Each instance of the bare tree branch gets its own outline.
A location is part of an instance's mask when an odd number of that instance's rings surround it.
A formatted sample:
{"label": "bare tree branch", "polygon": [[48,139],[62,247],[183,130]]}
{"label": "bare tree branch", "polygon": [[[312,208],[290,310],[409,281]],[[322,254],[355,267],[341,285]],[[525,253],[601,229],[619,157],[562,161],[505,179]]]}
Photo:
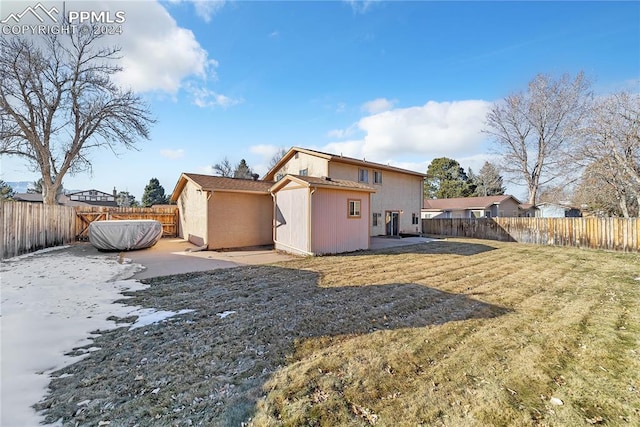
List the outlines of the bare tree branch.
{"label": "bare tree branch", "polygon": [[116,147],[123,146],[128,149],[134,149],[139,138],[149,138],[149,126],[154,123],[146,104],[134,93],[120,88],[112,82],[112,76],[121,69],[116,62],[119,58],[119,49],[114,47],[100,47],[97,42],[99,36],[79,33],[67,36],[47,36],[36,40],[18,36],[0,38],[0,116],[0,154],[21,156],[42,173],[45,204],[55,204],[55,195],[65,175],[92,170],[88,153],[94,149],[104,147],[116,153]]}
{"label": "bare tree branch", "polygon": [[535,203],[540,186],[553,181],[562,176],[575,175],[578,169],[567,161],[567,152],[570,142],[579,136],[580,127],[586,115],[591,97],[590,84],[581,72],[573,79],[567,74],[556,80],[549,76],[541,74],[535,77],[529,84],[527,92],[511,94],[495,105],[488,114],[485,132],[493,137],[497,151],[502,157],[501,169],[517,183],[523,183],[527,186],[529,194],[529,203]]}

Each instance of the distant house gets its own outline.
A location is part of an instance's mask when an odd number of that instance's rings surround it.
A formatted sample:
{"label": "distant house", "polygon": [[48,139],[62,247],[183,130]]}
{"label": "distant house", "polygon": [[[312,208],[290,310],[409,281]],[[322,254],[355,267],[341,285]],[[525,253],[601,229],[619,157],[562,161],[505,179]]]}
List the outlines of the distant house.
{"label": "distant house", "polygon": [[81,205],[106,206],[115,207],[117,206],[117,193],[115,187],[112,194],[93,189],[75,192],[66,194],[68,201],[62,204],[74,206]]}
{"label": "distant house", "polygon": [[271,191],[274,196],[275,208],[274,241],[275,249],[303,255],[315,255],[348,252],[369,248],[369,225],[371,196],[375,189],[362,183],[325,177],[298,176],[286,175],[271,187]]}
{"label": "distant house", "polygon": [[273,199],[269,190],[273,182],[239,179],[188,173],[182,173],[171,196],[171,201],[177,203],[179,212],[179,224],[178,235],[199,246],[206,246],[209,250],[266,245],[273,244],[273,237],[272,233],[274,209]]}
{"label": "distant house", "polygon": [[306,176],[319,178],[328,177],[334,180],[349,181],[372,188],[375,192],[371,194],[370,207],[368,218],[370,236],[386,235],[395,236],[402,234],[416,234],[421,232],[420,210],[422,206],[424,174],[417,172],[369,161],[297,147],[293,147],[283,157],[262,179],[270,181],[278,181],[289,175],[302,177]]}
{"label": "distant house", "polygon": [[[61,194],[57,196],[56,200],[58,204],[68,206],[100,206],[115,207],[117,206],[116,197],[116,190],[111,194],[100,191],[98,190],[92,189],[65,194]],[[41,193],[16,193],[13,198],[14,200],[19,201],[35,203],[43,203],[43,198]]]}
{"label": "distant house", "polygon": [[544,202],[537,205],[538,209],[536,216],[544,218],[553,218],[576,217],[583,217],[580,208],[572,206],[568,203],[556,203]]}
{"label": "distant house", "polygon": [[534,216],[536,207],[529,204],[523,204],[513,196],[509,195],[501,195],[497,196],[491,196],[441,199],[425,199],[421,215],[423,219],[456,218],[481,218],[504,217],[519,217]]}

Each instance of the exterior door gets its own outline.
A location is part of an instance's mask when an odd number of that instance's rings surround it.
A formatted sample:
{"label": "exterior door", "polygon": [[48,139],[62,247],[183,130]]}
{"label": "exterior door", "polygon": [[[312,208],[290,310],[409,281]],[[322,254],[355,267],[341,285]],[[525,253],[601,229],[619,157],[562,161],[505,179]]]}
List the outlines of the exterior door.
{"label": "exterior door", "polygon": [[399,211],[386,211],[386,235],[395,236],[399,235]]}

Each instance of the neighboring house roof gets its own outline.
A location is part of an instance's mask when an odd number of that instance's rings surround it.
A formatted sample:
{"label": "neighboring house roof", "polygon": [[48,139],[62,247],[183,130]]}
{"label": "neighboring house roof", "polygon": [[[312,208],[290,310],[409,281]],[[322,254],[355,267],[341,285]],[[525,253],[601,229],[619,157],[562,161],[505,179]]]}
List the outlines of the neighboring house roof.
{"label": "neighboring house roof", "polygon": [[239,192],[248,193],[269,194],[269,189],[274,183],[269,181],[242,179],[225,177],[188,173],[182,173],[171,196],[171,201],[177,201],[187,182],[193,182],[200,190],[207,191]]}
{"label": "neighboring house roof", "polygon": [[34,202],[38,202],[42,203],[43,199],[42,194],[38,193],[15,193],[12,198],[16,201]]}
{"label": "neighboring house roof", "polygon": [[407,174],[423,177],[423,178],[427,176],[425,174],[418,172],[382,164],[368,161],[364,159],[357,159],[340,155],[336,155],[298,147],[293,147],[264,175],[263,180],[274,180],[276,172],[280,169],[298,152],[307,154],[326,159],[326,160],[368,167],[376,169],[392,171]]}
{"label": "neighboring house roof", "polygon": [[352,181],[346,180],[335,179],[327,177],[316,177],[292,175],[289,174],[284,177],[273,185],[270,189],[271,192],[276,192],[290,182],[295,182],[304,186],[318,188],[326,188],[340,190],[346,190],[368,192],[372,193],[376,191],[375,189],[364,184]]}
{"label": "neighboring house roof", "polygon": [[493,205],[500,204],[510,198],[520,205],[521,203],[514,197],[510,195],[500,195],[498,196],[489,196],[477,197],[457,198],[435,199],[425,199],[423,205],[423,210],[428,211],[458,210],[477,209],[487,209]]}

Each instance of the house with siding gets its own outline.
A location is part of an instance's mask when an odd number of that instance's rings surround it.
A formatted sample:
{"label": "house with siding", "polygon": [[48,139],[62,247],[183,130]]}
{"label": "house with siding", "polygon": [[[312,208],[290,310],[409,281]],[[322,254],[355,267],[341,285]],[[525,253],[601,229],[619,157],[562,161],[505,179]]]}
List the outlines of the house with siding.
{"label": "house with siding", "polygon": [[375,192],[371,193],[369,217],[369,236],[397,236],[403,234],[418,234],[422,232],[420,217],[423,197],[423,183],[425,174],[378,163],[297,147],[293,147],[283,157],[262,179],[278,182],[287,175],[322,178],[327,176],[333,180],[349,181],[372,188]]}
{"label": "house with siding", "polygon": [[273,200],[269,190],[273,182],[251,180],[187,173],[182,173],[172,194],[171,201],[177,203],[179,215],[178,235],[198,246],[205,246],[210,250],[267,245],[273,244],[272,230],[273,218]]}
{"label": "house with siding", "polygon": [[371,187],[361,183],[327,177],[322,178],[307,176],[286,175],[270,188],[274,198],[274,249],[305,255],[319,255],[369,249],[369,224],[371,195],[376,191]]}
{"label": "house with siding", "polygon": [[276,249],[301,255],[316,255],[355,251],[369,248],[370,236],[385,235],[417,234],[422,232],[420,217],[422,202],[424,174],[377,163],[294,147],[260,180],[248,180],[188,173],[182,173],[170,199],[177,203],[180,217],[178,235],[209,250],[273,244]]}
{"label": "house with siding", "polygon": [[527,216],[534,216],[535,207],[528,204],[523,204],[513,196],[509,195],[500,195],[496,196],[490,196],[459,198],[435,199],[425,199],[421,215],[423,219],[464,218],[518,217]]}

